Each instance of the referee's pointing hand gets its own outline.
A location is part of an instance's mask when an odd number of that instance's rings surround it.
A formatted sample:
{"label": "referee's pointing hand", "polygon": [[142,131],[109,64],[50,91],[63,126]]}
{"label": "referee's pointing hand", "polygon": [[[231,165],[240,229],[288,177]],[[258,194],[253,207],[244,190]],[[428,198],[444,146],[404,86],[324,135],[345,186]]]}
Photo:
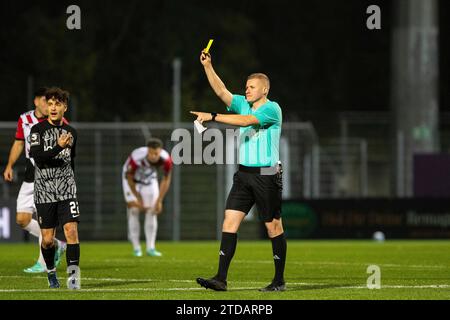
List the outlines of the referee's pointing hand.
{"label": "referee's pointing hand", "polygon": [[212,119],[212,114],[210,113],[200,112],[190,111],[190,113],[196,115],[197,117],[197,119],[195,119],[201,123],[203,123],[205,121],[211,121]]}

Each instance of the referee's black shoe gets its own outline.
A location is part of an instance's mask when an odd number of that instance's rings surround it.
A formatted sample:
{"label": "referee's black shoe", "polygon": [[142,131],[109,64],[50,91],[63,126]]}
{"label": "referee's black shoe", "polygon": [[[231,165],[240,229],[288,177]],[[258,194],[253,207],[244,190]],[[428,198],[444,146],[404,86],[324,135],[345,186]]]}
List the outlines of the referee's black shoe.
{"label": "referee's black shoe", "polygon": [[214,277],[210,279],[198,278],[196,280],[198,284],[207,289],[212,289],[216,291],[227,291],[227,283],[226,281],[222,281]]}
{"label": "referee's black shoe", "polygon": [[262,292],[279,291],[284,291],[286,290],[286,286],[285,282],[273,282],[267,286],[263,288],[262,288],[258,290]]}

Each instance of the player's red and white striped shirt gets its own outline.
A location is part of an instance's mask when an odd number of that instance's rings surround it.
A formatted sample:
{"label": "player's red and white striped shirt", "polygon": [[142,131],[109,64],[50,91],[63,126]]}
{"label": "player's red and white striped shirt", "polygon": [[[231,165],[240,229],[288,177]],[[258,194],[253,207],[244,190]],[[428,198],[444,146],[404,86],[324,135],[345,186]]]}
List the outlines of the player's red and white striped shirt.
{"label": "player's red and white striped shirt", "polygon": [[134,150],[127,159],[123,167],[123,176],[126,180],[126,172],[129,171],[134,172],[134,178],[135,182],[147,185],[150,184],[157,179],[157,169],[162,167],[164,174],[167,175],[172,170],[173,164],[172,160],[169,153],[166,150],[162,149],[160,155],[160,160],[156,163],[150,163],[147,158],[148,152],[148,147],[142,147]]}
{"label": "player's red and white striped shirt", "polygon": [[32,126],[46,119],[45,117],[41,118],[37,118],[33,109],[20,115],[17,126],[15,137],[16,140],[25,140],[25,155],[29,160],[30,142],[30,133]]}

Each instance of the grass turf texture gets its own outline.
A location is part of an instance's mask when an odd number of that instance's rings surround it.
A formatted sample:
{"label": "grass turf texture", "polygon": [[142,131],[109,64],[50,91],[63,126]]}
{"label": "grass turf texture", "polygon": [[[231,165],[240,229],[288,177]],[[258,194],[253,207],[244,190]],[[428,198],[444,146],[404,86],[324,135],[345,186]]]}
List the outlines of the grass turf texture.
{"label": "grass turf texture", "polygon": [[[215,299],[222,300],[256,300],[341,299],[450,299],[450,241],[389,241],[382,243],[367,241],[288,241],[288,257],[285,274],[288,290],[284,292],[263,293],[256,290],[270,283],[274,270],[270,241],[240,241],[229,271],[228,292],[216,292],[199,287],[195,281],[197,277],[210,277],[216,273],[218,261],[219,242],[157,242],[158,249],[163,253],[162,257],[133,257],[130,243],[123,242],[81,242],[81,290],[72,292],[65,287],[65,256],[58,273],[62,289],[48,289],[46,274],[25,274],[22,270],[34,263],[33,258],[37,256],[37,246],[33,244],[0,244],[0,299],[102,299],[203,300]],[[381,270],[381,289],[369,290],[366,285],[369,275],[366,271],[369,265],[378,265]]]}

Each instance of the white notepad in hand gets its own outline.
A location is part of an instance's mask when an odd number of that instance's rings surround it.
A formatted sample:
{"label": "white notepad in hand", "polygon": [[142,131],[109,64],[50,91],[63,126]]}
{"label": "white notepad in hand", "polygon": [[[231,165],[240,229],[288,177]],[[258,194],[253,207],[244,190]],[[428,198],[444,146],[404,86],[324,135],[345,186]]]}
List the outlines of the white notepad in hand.
{"label": "white notepad in hand", "polygon": [[208,129],[202,125],[198,120],[195,120],[194,123],[195,127],[199,134],[201,134],[206,130]]}

